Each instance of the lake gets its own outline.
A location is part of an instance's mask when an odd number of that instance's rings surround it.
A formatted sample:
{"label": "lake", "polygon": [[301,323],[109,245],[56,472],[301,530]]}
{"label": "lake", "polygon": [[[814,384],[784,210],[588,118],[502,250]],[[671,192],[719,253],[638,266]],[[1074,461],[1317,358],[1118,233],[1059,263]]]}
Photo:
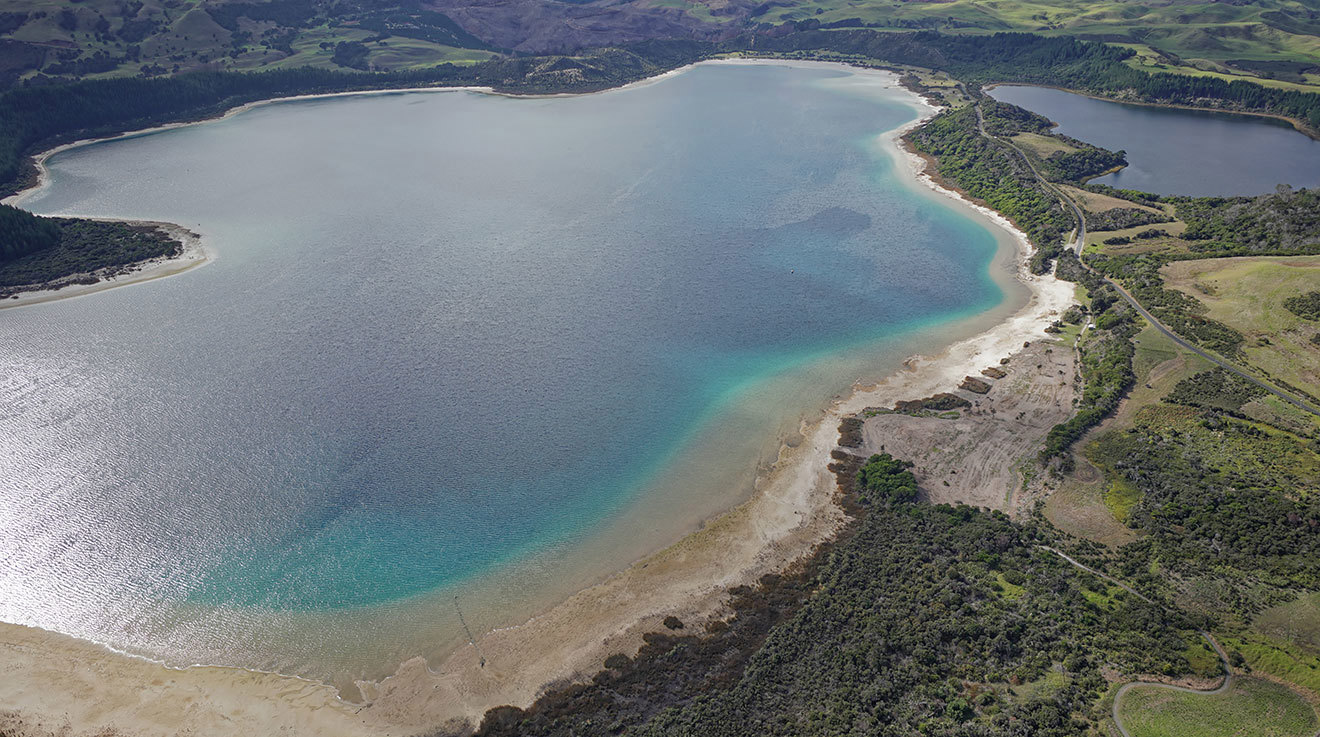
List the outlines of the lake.
{"label": "lake", "polygon": [[859,379],[882,377],[915,351],[931,352],[991,324],[1025,302],[1025,293],[993,262],[1009,250],[1006,234],[913,182],[882,133],[915,119],[919,107],[887,74],[832,67],[705,64],[655,83],[587,96],[520,99],[464,91],[347,96],[266,104],[220,120],[70,149],[49,159],[50,182],[22,202],[39,213],[131,217],[177,222],[201,232],[215,260],[185,274],[75,299],[0,311],[0,619],[72,634],[171,663],[220,662],[341,682],[386,674],[409,655],[437,656],[464,639],[453,597],[475,630],[508,625],[680,536],[749,495],[757,473],[799,425]]}
{"label": "lake", "polygon": [[1258,195],[1274,191],[1279,183],[1306,188],[1320,186],[1320,142],[1309,138],[1284,121],[1264,117],[1116,103],[1050,88],[1001,84],[990,91],[992,98],[1031,110],[1059,124],[1054,131],[1110,150],[1125,150],[1129,165],[1120,171],[1090,181],[1115,187],[1156,193],[1198,196]]}

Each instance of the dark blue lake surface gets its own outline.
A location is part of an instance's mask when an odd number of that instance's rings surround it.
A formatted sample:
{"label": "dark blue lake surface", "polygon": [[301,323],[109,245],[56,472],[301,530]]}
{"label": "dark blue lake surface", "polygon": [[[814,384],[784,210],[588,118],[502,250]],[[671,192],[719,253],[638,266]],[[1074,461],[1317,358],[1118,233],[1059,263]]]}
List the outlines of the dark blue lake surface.
{"label": "dark blue lake surface", "polygon": [[1058,122],[1057,132],[1112,150],[1126,150],[1129,165],[1120,171],[1091,181],[1116,187],[1165,194],[1200,196],[1256,195],[1271,192],[1281,183],[1303,188],[1320,186],[1320,142],[1309,138],[1282,121],[1255,116],[1121,104],[1049,88],[1007,85],[994,88],[990,93],[996,99],[1025,108]]}

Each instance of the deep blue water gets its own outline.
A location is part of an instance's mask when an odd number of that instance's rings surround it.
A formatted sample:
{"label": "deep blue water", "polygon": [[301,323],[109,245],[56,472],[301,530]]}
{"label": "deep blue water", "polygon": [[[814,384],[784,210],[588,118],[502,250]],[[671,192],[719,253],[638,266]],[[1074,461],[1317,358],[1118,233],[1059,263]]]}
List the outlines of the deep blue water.
{"label": "deep blue water", "polygon": [[1155,193],[1200,196],[1256,195],[1273,192],[1279,183],[1300,187],[1320,187],[1320,142],[1309,138],[1282,121],[1246,115],[1120,104],[1048,88],[1024,86],[999,86],[989,92],[995,99],[1014,104],[1044,116],[1059,124],[1057,132],[1112,150],[1125,150],[1129,165],[1118,172],[1091,180],[1097,183]]}
{"label": "deep blue water", "polygon": [[[962,211],[904,181],[874,137],[915,117],[904,92],[860,85],[845,72],[824,68],[703,66],[657,84],[585,97],[519,100],[463,92],[340,98],[263,106],[221,121],[75,149],[52,158],[53,184],[24,203],[39,212],[142,217],[179,222],[204,232],[217,260],[183,275],[71,300],[0,312],[0,617],[181,659],[205,657],[311,667],[315,653],[283,654],[259,632],[291,617],[344,610],[369,623],[372,608],[475,583],[525,559],[560,553],[628,515],[642,497],[719,507],[714,491],[661,484],[697,434],[719,444],[720,422],[756,385],[804,367],[822,365],[827,386],[789,391],[768,410],[786,423],[856,378],[829,363],[843,354],[900,358],[944,325],[990,309],[1005,296],[987,274],[996,238]],[[515,611],[528,591],[505,591],[491,600]],[[731,452],[726,463],[750,469],[759,459]]]}

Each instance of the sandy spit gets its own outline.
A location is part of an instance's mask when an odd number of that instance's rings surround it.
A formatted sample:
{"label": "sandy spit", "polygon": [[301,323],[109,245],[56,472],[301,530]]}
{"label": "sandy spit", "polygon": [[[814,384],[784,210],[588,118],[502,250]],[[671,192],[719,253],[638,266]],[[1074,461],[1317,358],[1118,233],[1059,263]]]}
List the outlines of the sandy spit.
{"label": "sandy spit", "polygon": [[[135,220],[119,220],[104,218],[86,218],[94,220],[128,222],[139,225],[155,225],[182,244],[177,256],[151,259],[124,267],[111,267],[90,273],[99,280],[92,284],[72,284],[51,289],[23,292],[0,301],[0,310],[26,306],[65,299],[85,296],[109,289],[137,284],[182,273],[210,262],[215,255],[203,245],[203,237],[197,233],[178,225],[166,222]],[[74,279],[84,275],[76,275],[66,279]]]}
{"label": "sandy spit", "polygon": [[396,674],[380,682],[359,684],[368,703],[360,706],[340,701],[331,687],[298,678],[211,666],[172,669],[58,634],[0,623],[0,710],[0,731],[10,728],[17,734],[86,734],[110,727],[126,735],[258,735],[271,734],[402,735],[477,722],[487,709],[501,704],[528,705],[546,685],[593,674],[611,653],[635,654],[644,632],[662,629],[659,621],[672,613],[691,625],[725,613],[727,587],[753,581],[806,555],[841,528],[845,517],[835,502],[834,480],[826,468],[841,418],[869,406],[883,406],[955,387],[963,377],[1016,352],[1027,342],[1045,337],[1044,328],[1073,302],[1073,286],[1049,276],[1030,275],[1026,264],[1031,250],[1024,236],[1000,216],[940,188],[923,173],[924,162],[899,148],[897,137],[935,113],[935,108],[913,98],[924,114],[905,128],[887,133],[888,143],[914,180],[961,201],[1017,237],[1017,275],[1032,291],[1029,303],[1003,323],[932,356],[912,356],[900,372],[875,385],[857,387],[801,430],[802,443],[783,447],[776,462],[758,482],[752,497],[672,546],[643,559],[521,625],[488,633],[433,668],[419,658],[404,663]]}

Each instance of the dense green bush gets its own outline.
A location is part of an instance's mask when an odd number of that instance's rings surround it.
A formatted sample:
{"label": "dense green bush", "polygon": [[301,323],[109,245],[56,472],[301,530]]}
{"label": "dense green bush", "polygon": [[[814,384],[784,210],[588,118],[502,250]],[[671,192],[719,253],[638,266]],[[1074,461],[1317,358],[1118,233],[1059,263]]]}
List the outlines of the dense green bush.
{"label": "dense green bush", "polygon": [[1320,291],[1312,291],[1296,296],[1287,298],[1284,302],[1285,308],[1302,318],[1313,321],[1320,320]]}
{"label": "dense green bush", "polygon": [[1268,600],[1271,589],[1278,598],[1300,589],[1320,589],[1320,493],[1320,459],[1309,441],[1282,430],[1267,429],[1212,408],[1197,409],[1165,406],[1142,409],[1132,430],[1105,434],[1097,442],[1095,455],[1140,492],[1140,499],[1129,515],[1129,525],[1148,533],[1145,541],[1124,547],[1122,576],[1154,586],[1168,585],[1150,576],[1153,568],[1174,572],[1176,578],[1207,577],[1219,582],[1217,594],[1227,611],[1247,616]]}
{"label": "dense green bush", "polygon": [[1087,220],[1088,228],[1093,231],[1102,231],[1119,230],[1144,225],[1167,222],[1172,221],[1170,217],[1141,209],[1117,207],[1109,210],[1087,214]]}
{"label": "dense green bush", "polygon": [[[484,737],[573,737],[701,735],[707,737],[936,734],[963,737],[1016,733],[1056,737],[1090,734],[1105,713],[1098,700],[1108,687],[1102,667],[1133,673],[1185,673],[1191,668],[1181,653],[1188,643],[1187,623],[1081,572],[1036,545],[1042,531],[973,508],[911,504],[871,504],[832,549],[816,557],[805,577],[772,577],[755,589],[736,589],[735,618],[709,627],[704,635],[654,634],[637,658],[610,657],[610,668],[586,682],[549,691],[527,710],[504,707],[489,712],[478,733]],[[1022,696],[1014,687],[1048,678],[1053,687]]]}
{"label": "dense green bush", "polygon": [[1264,389],[1232,373],[1218,367],[1181,380],[1164,399],[1171,403],[1207,408],[1216,408],[1232,412],[1240,410],[1243,405],[1252,400],[1267,394]]}
{"label": "dense green bush", "polygon": [[54,219],[41,217],[8,205],[0,204],[0,265],[31,253],[52,247],[59,242],[60,235],[60,227]]}
{"label": "dense green bush", "polygon": [[909,468],[913,464],[894,459],[888,452],[871,456],[858,472],[859,486],[863,500],[895,503],[915,501],[918,491],[916,480]]}
{"label": "dense green bush", "polygon": [[1058,276],[1083,284],[1090,296],[1089,311],[1094,319],[1095,329],[1088,332],[1078,346],[1080,375],[1083,382],[1083,389],[1074,415],[1048,432],[1038,460],[1044,464],[1057,461],[1065,471],[1071,469],[1071,457],[1067,452],[1077,440],[1111,414],[1135,381],[1132,365],[1135,347],[1131,339],[1138,330],[1132,310],[1100,276],[1082,266],[1075,254],[1069,252],[1059,259]]}
{"label": "dense green bush", "polygon": [[[1098,666],[1107,662],[1130,672],[1187,671],[1180,649],[1185,643],[1156,608],[1126,596],[1110,610],[1087,602],[1083,577],[1057,558],[1033,547],[1032,534],[1001,516],[961,507],[909,505],[880,508],[867,515],[856,535],[835,551],[812,596],[792,618],[773,630],[735,684],[661,713],[639,735],[701,735],[709,737],[932,734],[962,736],[1019,733],[1042,737],[1087,734],[1102,713],[1096,702],[1107,686]],[[1031,698],[1017,698],[1009,686],[1035,681],[1053,672],[1060,687]]]}
{"label": "dense green bush", "polygon": [[1113,412],[1134,382],[1132,361],[1135,350],[1131,338],[1137,330],[1129,315],[1126,303],[1114,302],[1096,318],[1096,327],[1079,346],[1079,366],[1084,388],[1075,413],[1066,421],[1055,426],[1047,433],[1043,449],[1039,452],[1039,460],[1044,464],[1058,458],[1066,470],[1072,466],[1067,452],[1079,438]]}
{"label": "dense green bush", "polygon": [[351,41],[337,43],[331,60],[337,65],[364,71],[368,69],[368,59],[370,51],[366,45],[360,42]]}
{"label": "dense green bush", "polygon": [[1181,238],[1195,242],[1192,248],[1202,254],[1215,255],[1305,254],[1320,253],[1320,190],[1295,190],[1281,186],[1276,192],[1256,197],[1211,197],[1195,198],[1177,197],[1165,198],[1175,204],[1179,218],[1188,224]]}
{"label": "dense green bush", "polygon": [[1070,152],[1056,152],[1044,159],[1044,171],[1050,179],[1058,181],[1079,182],[1089,178],[1099,176],[1127,164],[1125,151],[1111,151],[1070,138],[1068,142],[1081,150]]}

